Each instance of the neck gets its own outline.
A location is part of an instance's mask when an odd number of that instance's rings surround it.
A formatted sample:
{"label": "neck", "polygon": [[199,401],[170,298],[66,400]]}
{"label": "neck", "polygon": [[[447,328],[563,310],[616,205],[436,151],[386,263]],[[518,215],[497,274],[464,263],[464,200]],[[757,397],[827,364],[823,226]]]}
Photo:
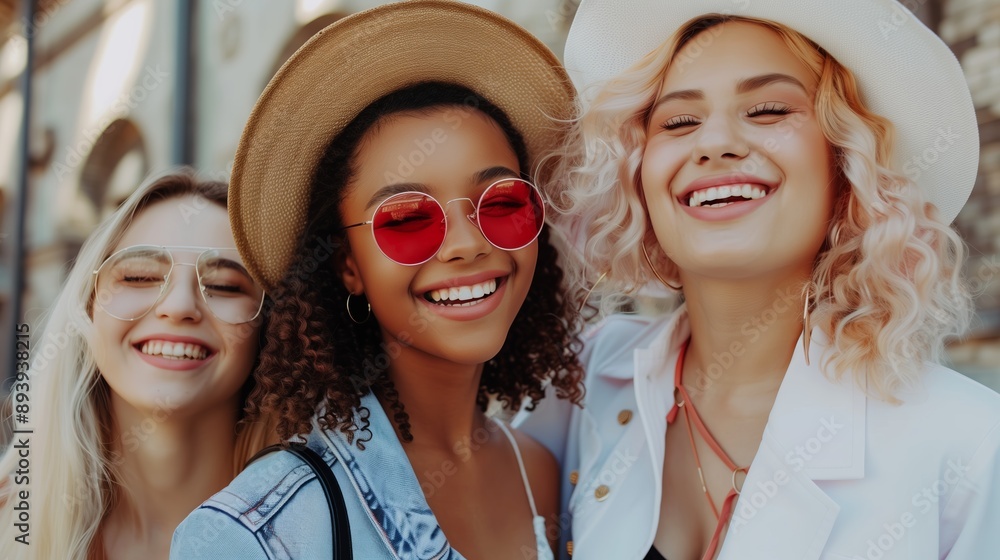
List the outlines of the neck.
{"label": "neck", "polygon": [[[483,364],[459,364],[443,360],[407,347],[391,363],[389,374],[409,417],[411,434],[415,437],[410,446],[415,445],[424,448],[437,448],[444,451],[453,449],[456,442],[466,440],[477,430],[484,427],[485,417],[476,404]],[[383,397],[382,403],[387,415],[392,418],[393,412]]]}
{"label": "neck", "polygon": [[114,438],[111,444],[115,454],[114,467],[121,483],[122,493],[102,524],[103,539],[110,558],[121,557],[116,551],[147,548],[153,558],[162,556],[160,550],[169,547],[170,538],[177,525],[202,502],[230,482],[233,477],[233,455],[235,447],[235,427],[238,413],[236,400],[218,406],[199,415],[182,416],[179,411],[162,410],[137,410],[114,396],[112,406]]}
{"label": "neck", "polygon": [[728,395],[755,388],[775,392],[783,377],[801,333],[804,297],[803,288],[808,280],[808,272],[778,275],[763,279],[722,280],[709,278],[682,277],[691,329],[691,337],[684,365],[684,384],[706,394]]}

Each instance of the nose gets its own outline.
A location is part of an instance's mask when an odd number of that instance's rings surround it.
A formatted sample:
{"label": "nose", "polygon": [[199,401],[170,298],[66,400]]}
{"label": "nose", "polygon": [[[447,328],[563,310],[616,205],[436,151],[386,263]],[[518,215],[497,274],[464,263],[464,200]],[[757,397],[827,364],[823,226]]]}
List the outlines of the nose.
{"label": "nose", "polygon": [[493,246],[487,241],[468,211],[474,209],[474,202],[467,198],[460,198],[448,202],[445,206],[445,210],[447,217],[447,227],[444,241],[436,256],[438,260],[444,262],[459,260],[475,260],[490,253]]}
{"label": "nose", "polygon": [[199,284],[196,272],[193,264],[175,263],[165,287],[165,292],[155,306],[155,312],[158,317],[175,321],[200,321],[203,316],[201,308],[202,300],[199,290]]}
{"label": "nose", "polygon": [[692,151],[692,162],[700,164],[704,164],[726,160],[740,160],[747,157],[750,151],[749,145],[742,133],[740,125],[735,118],[722,115],[716,115],[706,118],[698,128],[694,147]]}

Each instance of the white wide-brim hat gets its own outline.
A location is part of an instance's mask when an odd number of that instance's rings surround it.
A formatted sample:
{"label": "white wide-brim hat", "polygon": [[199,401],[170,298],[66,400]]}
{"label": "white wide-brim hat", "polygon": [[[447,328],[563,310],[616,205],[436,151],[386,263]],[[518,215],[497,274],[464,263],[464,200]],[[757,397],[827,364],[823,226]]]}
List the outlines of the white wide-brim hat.
{"label": "white wide-brim hat", "polygon": [[970,195],[978,172],[979,140],[976,113],[962,69],[948,46],[896,0],[582,0],[570,29],[563,61],[576,87],[585,95],[604,81],[613,78],[665,43],[682,25],[699,16],[715,13],[768,20],[787,26],[814,41],[856,76],[866,107],[891,121],[896,128],[893,169],[906,175],[919,186],[947,224],[954,220]]}

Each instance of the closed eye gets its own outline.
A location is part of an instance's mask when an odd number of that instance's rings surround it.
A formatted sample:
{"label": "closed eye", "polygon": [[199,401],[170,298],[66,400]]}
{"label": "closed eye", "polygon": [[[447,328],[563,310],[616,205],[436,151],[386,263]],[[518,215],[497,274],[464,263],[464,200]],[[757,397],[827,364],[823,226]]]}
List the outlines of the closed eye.
{"label": "closed eye", "polygon": [[777,116],[786,115],[792,113],[793,111],[791,107],[784,104],[772,102],[765,103],[761,103],[752,107],[746,113],[748,117],[769,116],[767,115]]}
{"label": "closed eye", "polygon": [[685,127],[697,125],[698,121],[693,117],[689,115],[680,115],[669,119],[660,126],[665,130],[676,130]]}

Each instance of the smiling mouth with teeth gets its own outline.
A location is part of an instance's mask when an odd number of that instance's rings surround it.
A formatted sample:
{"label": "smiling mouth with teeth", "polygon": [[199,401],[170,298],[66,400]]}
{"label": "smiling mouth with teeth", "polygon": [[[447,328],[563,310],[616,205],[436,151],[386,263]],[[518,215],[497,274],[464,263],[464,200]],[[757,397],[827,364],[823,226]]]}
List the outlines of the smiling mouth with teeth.
{"label": "smiling mouth with teeth", "polygon": [[746,184],[712,187],[689,193],[686,203],[689,207],[705,207],[720,208],[734,203],[760,199],[768,194],[768,188],[756,185]]}
{"label": "smiling mouth with teeth", "polygon": [[495,278],[477,284],[438,289],[429,291],[423,295],[426,300],[435,304],[450,306],[468,306],[475,305],[493,294],[502,283],[504,278]]}
{"label": "smiling mouth with teeth", "polygon": [[155,340],[151,340],[143,343],[137,348],[144,354],[170,359],[185,360],[203,360],[208,356],[209,351],[206,347],[196,344]]}

